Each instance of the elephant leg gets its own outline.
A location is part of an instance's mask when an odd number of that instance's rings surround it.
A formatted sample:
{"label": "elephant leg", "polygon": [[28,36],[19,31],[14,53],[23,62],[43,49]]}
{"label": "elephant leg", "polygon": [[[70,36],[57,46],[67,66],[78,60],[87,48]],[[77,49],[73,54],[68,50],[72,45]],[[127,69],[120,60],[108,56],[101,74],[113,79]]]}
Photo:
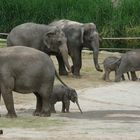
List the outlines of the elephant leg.
{"label": "elephant leg", "polygon": [[109,82],[110,81],[109,76],[111,71],[108,69],[106,70],[105,71],[105,81]]}
{"label": "elephant leg", "polygon": [[65,102],[66,112],[68,113],[69,112],[70,102],[69,100]]}
{"label": "elephant leg", "polygon": [[116,75],[115,82],[120,82],[123,74],[125,73],[127,68],[128,68],[128,63],[124,60],[122,59],[118,69],[117,70]]}
{"label": "elephant leg", "polygon": [[123,77],[121,77],[123,81],[125,81],[125,77],[123,73],[122,76]]}
{"label": "elephant leg", "polygon": [[115,70],[115,80],[117,76],[117,70]]}
{"label": "elephant leg", "polygon": [[65,107],[65,103],[66,102],[62,101],[62,111],[60,112],[65,113],[66,105]]}
{"label": "elephant leg", "polygon": [[51,108],[50,103],[50,96],[52,92],[53,87],[53,83],[52,85],[50,80],[46,86],[46,82],[44,85],[43,83],[43,87],[42,85],[40,89],[39,91],[40,92],[38,92],[42,99],[42,107],[41,111],[40,116],[47,117],[49,117],[51,115],[50,106]]}
{"label": "elephant leg", "polygon": [[81,51],[77,50],[77,51],[73,57],[72,58],[73,63],[72,70],[74,77],[79,78],[80,76],[80,70],[82,66],[82,60]]}
{"label": "elephant leg", "polygon": [[36,97],[37,102],[36,103],[36,109],[33,114],[35,116],[39,116],[41,112],[42,106],[42,99],[40,95],[36,92],[34,92],[34,93]]}
{"label": "elephant leg", "polygon": [[65,67],[65,65],[63,59],[61,55],[56,55],[57,61],[58,59],[59,70],[59,74],[62,75],[68,75],[68,73]]}
{"label": "elephant leg", "polygon": [[52,113],[56,113],[55,106],[55,104],[51,104],[51,111]]}
{"label": "elephant leg", "polygon": [[131,77],[132,81],[136,81],[138,79],[136,75],[136,72],[134,71],[129,72],[131,73]]}
{"label": "elephant leg", "polygon": [[127,72],[128,80],[130,80],[130,77],[129,72]]}
{"label": "elephant leg", "polygon": [[121,69],[118,69],[116,73],[115,82],[120,82],[122,77],[123,73]]}
{"label": "elephant leg", "polygon": [[1,91],[4,102],[8,112],[6,116],[6,117],[13,118],[17,117],[14,107],[14,102],[13,97],[12,90],[14,86],[14,79],[13,78],[9,78],[3,83],[7,83],[5,84],[1,83]]}

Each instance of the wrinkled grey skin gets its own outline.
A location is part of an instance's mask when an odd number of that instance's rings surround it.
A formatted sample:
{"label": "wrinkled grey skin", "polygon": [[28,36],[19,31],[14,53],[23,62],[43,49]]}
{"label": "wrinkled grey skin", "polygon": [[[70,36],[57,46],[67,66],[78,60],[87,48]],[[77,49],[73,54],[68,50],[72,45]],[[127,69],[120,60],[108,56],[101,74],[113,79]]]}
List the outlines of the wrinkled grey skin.
{"label": "wrinkled grey skin", "polygon": [[77,93],[74,89],[61,85],[55,85],[53,89],[53,93],[52,93],[50,98],[51,108],[51,112],[56,113],[55,108],[56,101],[57,102],[61,101],[62,103],[62,110],[63,114],[65,112],[69,112],[70,101],[72,101],[72,102],[77,104],[80,111],[82,114],[82,110],[80,108],[78,101],[78,97]]}
{"label": "wrinkled grey skin", "polygon": [[49,116],[51,115],[50,110],[50,105],[49,100],[51,92],[52,93],[55,75],[55,70],[54,65],[52,61],[49,56],[42,52],[32,48],[20,46],[15,46],[13,47],[0,48],[0,52],[0,88],[3,99],[8,112],[7,117],[17,117],[14,107],[14,103],[13,98],[12,91],[18,92],[24,94],[33,92],[36,96],[37,100],[36,109],[34,113],[35,116]]}
{"label": "wrinkled grey skin", "polygon": [[119,59],[120,63],[119,67],[116,73],[116,76],[115,81],[118,82],[121,80],[121,76],[124,75],[122,74],[130,71],[132,72],[132,78],[133,82],[135,80],[137,80],[137,75],[136,77],[135,71],[139,71],[140,69],[140,49],[135,49],[137,50],[134,50],[127,52],[126,53],[122,55],[121,59],[120,60]]}
{"label": "wrinkled grey skin", "polygon": [[[110,56],[110,57],[105,58],[104,62],[103,60],[104,72],[105,72],[103,76],[103,80],[104,80],[108,82],[110,81],[109,76],[109,75],[111,71],[115,71],[115,76],[116,78],[116,73],[119,67],[120,63],[119,59],[120,60],[121,59],[114,56]],[[125,80],[125,78],[123,74],[122,73],[122,78],[121,76],[122,80]],[[130,80],[129,72],[128,74],[127,72],[128,78]]]}
{"label": "wrinkled grey skin", "polygon": [[[81,55],[83,47],[86,47],[93,51],[93,59],[95,66],[96,70],[101,71],[102,71],[98,63],[99,45],[99,35],[97,31],[96,27],[94,23],[87,23],[85,24],[73,21],[67,20],[58,20],[60,21],[55,21],[48,25],[56,26],[60,28],[64,31],[65,35],[67,38],[67,43],[69,55],[71,56],[73,64],[72,69],[72,71],[75,77],[79,77],[80,75],[80,71],[82,64],[82,60]],[[57,56],[58,61],[59,65],[60,73],[62,75],[66,75],[67,73],[65,69],[63,61],[61,57],[59,56]]]}
{"label": "wrinkled grey skin", "polygon": [[53,26],[49,26],[41,24],[29,23],[25,23],[20,25],[19,25],[12,29],[10,33],[7,38],[7,46],[18,46],[18,45],[31,47],[37,49],[46,53],[50,55],[57,55],[59,54],[62,58],[69,72],[71,69],[68,60],[68,55],[67,40],[64,33],[63,32],[60,28]]}

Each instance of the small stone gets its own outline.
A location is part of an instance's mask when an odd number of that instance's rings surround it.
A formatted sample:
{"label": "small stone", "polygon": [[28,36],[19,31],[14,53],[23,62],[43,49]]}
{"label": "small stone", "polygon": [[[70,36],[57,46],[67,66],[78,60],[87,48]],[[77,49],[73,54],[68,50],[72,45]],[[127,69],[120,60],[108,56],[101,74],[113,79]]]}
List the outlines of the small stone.
{"label": "small stone", "polygon": [[0,130],[0,135],[3,134],[3,130]]}

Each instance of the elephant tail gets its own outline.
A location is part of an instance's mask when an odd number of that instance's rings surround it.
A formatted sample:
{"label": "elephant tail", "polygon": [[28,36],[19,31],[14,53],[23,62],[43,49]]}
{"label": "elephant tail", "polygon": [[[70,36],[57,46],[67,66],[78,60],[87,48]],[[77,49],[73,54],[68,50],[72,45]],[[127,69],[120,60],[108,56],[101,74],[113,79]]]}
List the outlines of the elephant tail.
{"label": "elephant tail", "polygon": [[56,70],[55,69],[55,74],[58,80],[66,87],[68,87],[62,80],[59,76]]}

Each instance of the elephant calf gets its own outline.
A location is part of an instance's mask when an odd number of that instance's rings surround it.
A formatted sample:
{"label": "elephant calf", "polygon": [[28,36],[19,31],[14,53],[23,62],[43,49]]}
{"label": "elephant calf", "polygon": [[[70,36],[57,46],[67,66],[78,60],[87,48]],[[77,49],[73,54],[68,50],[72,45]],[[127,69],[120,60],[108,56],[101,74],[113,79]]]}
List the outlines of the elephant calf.
{"label": "elephant calf", "polygon": [[53,89],[53,93],[52,93],[50,98],[51,108],[51,112],[56,113],[54,105],[57,104],[55,103],[61,101],[62,103],[62,112],[69,112],[70,100],[75,103],[75,101],[77,105],[81,113],[82,113],[82,111],[79,105],[78,100],[77,92],[73,89],[65,86],[59,85],[55,85]]}
{"label": "elephant calf", "polygon": [[[111,71],[115,71],[115,76],[116,78],[116,73],[119,67],[120,63],[119,59],[120,60],[121,59],[114,56],[112,56],[110,57],[105,58],[105,60],[103,62],[104,70],[105,72],[103,76],[103,80],[108,81],[110,81],[109,76],[109,75]],[[125,80],[125,78],[123,74],[122,75],[122,80]],[[130,80],[129,72],[128,74],[127,72],[128,78]]]}

